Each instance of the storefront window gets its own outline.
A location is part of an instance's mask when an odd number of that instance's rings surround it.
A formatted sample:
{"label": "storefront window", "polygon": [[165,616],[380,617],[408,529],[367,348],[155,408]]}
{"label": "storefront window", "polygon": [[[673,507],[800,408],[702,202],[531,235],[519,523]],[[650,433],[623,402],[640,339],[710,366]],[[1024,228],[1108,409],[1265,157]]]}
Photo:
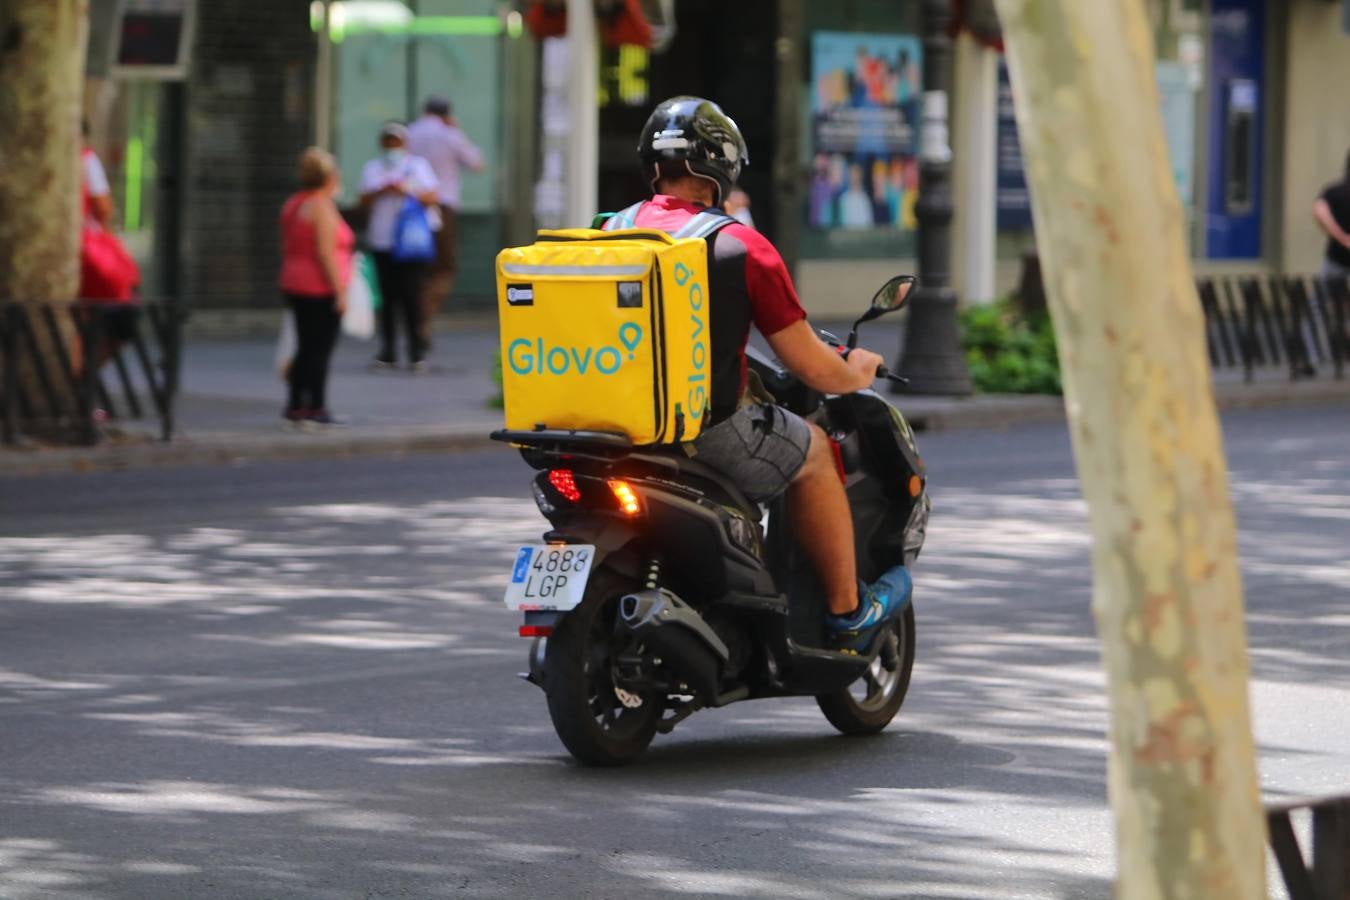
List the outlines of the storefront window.
{"label": "storefront window", "polygon": [[1162,124],[1174,181],[1187,223],[1187,233],[1192,247],[1198,248],[1201,238],[1201,186],[1197,177],[1204,151],[1196,139],[1204,119],[1201,98],[1204,82],[1204,59],[1203,16],[1198,4],[1189,0],[1153,0],[1149,7],[1154,26],[1156,54],[1155,74],[1159,95]]}
{"label": "storefront window", "polygon": [[1211,259],[1251,259],[1260,257],[1263,208],[1261,182],[1263,167],[1262,138],[1263,134],[1264,36],[1265,4],[1255,0],[1212,0],[1208,25],[1211,53],[1207,72],[1209,80],[1208,147],[1209,159],[1205,203],[1204,255]]}
{"label": "storefront window", "polygon": [[141,291],[144,296],[161,296],[173,286],[165,283],[163,268],[167,262],[164,244],[171,236],[164,234],[159,221],[161,214],[178,202],[177,196],[163,194],[160,167],[167,153],[172,153],[171,140],[163,134],[163,125],[172,120],[168,107],[171,88],[163,82],[151,80],[107,81],[91,81],[91,94],[100,100],[91,119],[91,145],[100,158],[107,176],[116,218],[114,224],[130,254],[136,259],[142,273]]}
{"label": "storefront window", "polygon": [[449,98],[456,122],[482,151],[486,169],[478,173],[463,172],[459,258],[464,261],[458,286],[461,297],[488,298],[493,297],[491,262],[503,236],[503,200],[498,191],[510,166],[510,118],[503,115],[505,43],[521,38],[518,17],[506,16],[507,4],[495,0],[337,0],[328,6],[329,36],[332,48],[331,145],[343,173],[343,205],[356,204],[363,165],[378,154],[378,130],[388,120],[410,121],[419,116],[425,99],[433,94]]}
{"label": "storefront window", "polygon": [[[418,116],[424,97],[434,94],[449,97],[458,123],[483,152],[490,165],[499,155],[501,41],[506,38],[495,0],[383,0],[379,2],[334,2],[330,9],[330,35],[334,44],[335,88],[333,92],[333,147],[343,171],[344,202],[355,202],[362,165],[378,153],[377,138],[381,124],[391,119],[406,121]],[[461,211],[486,212],[496,208],[493,176],[488,172],[464,180]]]}
{"label": "storefront window", "polygon": [[[1204,223],[1202,185],[1196,177],[1206,150],[1195,137],[1204,124],[1204,112],[1200,102],[1205,81],[1204,18],[1197,0],[1150,0],[1148,7],[1156,51],[1155,73],[1164,138],[1167,146],[1171,170],[1187,224],[1187,233],[1197,255],[1202,247]],[[1022,166],[1010,85],[1005,64],[1000,63],[1000,92],[998,130],[998,256],[1010,259],[1034,248],[1030,203]],[[1254,186],[1254,170],[1245,158],[1233,160],[1237,192]],[[1236,125],[1240,129],[1255,124],[1249,121]]]}

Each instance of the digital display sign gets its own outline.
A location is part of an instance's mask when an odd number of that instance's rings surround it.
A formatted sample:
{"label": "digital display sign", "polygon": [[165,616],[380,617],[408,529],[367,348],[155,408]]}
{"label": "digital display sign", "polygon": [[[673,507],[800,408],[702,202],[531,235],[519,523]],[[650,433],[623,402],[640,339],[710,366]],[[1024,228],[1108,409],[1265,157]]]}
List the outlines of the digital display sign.
{"label": "digital display sign", "polygon": [[178,64],[184,21],[183,14],[127,13],[121,21],[121,37],[116,64],[126,66],[173,66]]}
{"label": "digital display sign", "polygon": [[176,79],[185,78],[187,73],[192,19],[195,4],[190,0],[126,0],[115,22],[115,51],[113,57],[113,73],[122,77]]}

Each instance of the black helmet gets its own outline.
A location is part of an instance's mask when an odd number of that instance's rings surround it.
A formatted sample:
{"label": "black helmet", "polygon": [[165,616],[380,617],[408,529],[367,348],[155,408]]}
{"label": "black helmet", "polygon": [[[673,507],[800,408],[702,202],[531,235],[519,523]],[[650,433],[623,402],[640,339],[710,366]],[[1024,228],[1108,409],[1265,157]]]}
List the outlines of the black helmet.
{"label": "black helmet", "polygon": [[736,124],[716,103],[700,97],[678,96],[664,101],[656,107],[642,130],[638,150],[645,171],[649,173],[651,188],[656,191],[656,183],[662,176],[689,174],[713,181],[717,189],[715,204],[720,206],[738,177],[742,167],[749,162],[746,144]]}

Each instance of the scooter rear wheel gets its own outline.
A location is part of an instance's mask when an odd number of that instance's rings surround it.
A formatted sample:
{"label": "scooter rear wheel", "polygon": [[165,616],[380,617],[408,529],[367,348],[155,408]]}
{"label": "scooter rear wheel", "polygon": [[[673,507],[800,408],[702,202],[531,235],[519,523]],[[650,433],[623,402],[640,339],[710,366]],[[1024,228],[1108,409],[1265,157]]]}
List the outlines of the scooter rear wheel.
{"label": "scooter rear wheel", "polygon": [[847,687],[836,692],[817,696],[817,704],[829,722],[843,734],[852,736],[878,733],[886,727],[898,712],[906,696],[915,655],[915,620],[912,603],[892,623],[883,648],[862,677]]}
{"label": "scooter rear wheel", "polygon": [[578,760],[589,765],[610,766],[624,765],[639,756],[652,741],[664,710],[660,697],[626,691],[614,682],[614,656],[624,648],[618,645],[614,627],[619,599],[633,587],[609,572],[596,572],[588,586],[582,603],[563,618],[546,644],[544,683],[549,711],[555,731],[569,752]]}

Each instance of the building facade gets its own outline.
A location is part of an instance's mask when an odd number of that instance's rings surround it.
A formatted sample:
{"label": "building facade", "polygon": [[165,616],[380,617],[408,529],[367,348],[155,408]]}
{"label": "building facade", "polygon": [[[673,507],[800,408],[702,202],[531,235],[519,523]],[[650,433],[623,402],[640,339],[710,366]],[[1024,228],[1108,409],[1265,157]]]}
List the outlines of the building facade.
{"label": "building facade", "polygon": [[119,47],[138,23],[122,16],[129,9],[159,9],[153,0],[92,0],[85,103],[91,145],[104,161],[125,243],[141,264],[146,296],[178,298],[190,306],[245,307],[275,304],[278,261],[277,214],[283,199],[294,189],[297,154],[312,138],[316,44],[308,20],[308,5],[294,0],[230,0],[218,3],[163,2],[162,9],[188,11],[183,27],[186,39],[177,71],[117,64]]}
{"label": "building facade", "polygon": [[[568,127],[559,41],[539,41],[523,26],[522,4],[499,0],[92,0],[88,108],[93,144],[106,161],[128,243],[147,271],[147,293],[178,296],[197,308],[269,307],[276,303],[276,211],[292,187],[295,158],[311,142],[333,149],[344,173],[343,203],[353,205],[360,166],[372,156],[381,122],[414,117],[427,94],[447,95],[464,130],[486,151],[486,171],[465,177],[457,309],[491,309],[493,257],[500,246],[526,240],[539,225],[576,224],[587,215],[562,208],[563,149]],[[922,28],[920,0],[743,0],[647,0],[658,29],[657,46],[599,49],[599,208],[621,207],[645,188],[634,162],[636,135],[652,104],[669,95],[689,92],[715,98],[742,124],[751,152],[743,180],[757,225],[777,243],[792,264],[807,308],[818,315],[851,313],[888,275],[914,267],[917,156],[923,141]],[[1339,87],[1350,73],[1350,36],[1340,0],[1146,0],[1155,34],[1160,112],[1197,269],[1308,272],[1317,269],[1323,243],[1309,210],[1322,185],[1341,176],[1350,142],[1350,113]],[[978,302],[1009,291],[1035,241],[1018,153],[1012,102],[996,53],[960,37],[950,111],[958,203],[954,271],[962,299]],[[190,48],[178,77],[142,76],[109,65],[110,30],[117,10],[158,3],[192,9]]]}
{"label": "building facade", "polygon": [[[1350,61],[1350,14],[1341,0],[1146,0],[1155,39],[1157,85],[1161,117],[1177,191],[1186,214],[1193,261],[1198,272],[1309,273],[1318,269],[1325,240],[1311,216],[1311,205],[1324,185],[1342,177],[1350,144],[1350,106],[1337,94]],[[1025,256],[1035,252],[1035,237],[1016,135],[1015,108],[999,54],[964,36],[958,38],[951,113],[957,206],[953,269],[958,292],[966,302],[982,302],[1009,292],[1016,285]],[[797,276],[812,311],[845,313],[852,307],[836,302],[830,293],[859,294],[893,267],[910,265],[903,237],[891,235],[895,256],[879,266],[866,251],[841,260],[808,236],[802,241]],[[888,11],[884,34],[903,34],[915,28],[915,1]],[[805,134],[797,178],[810,179],[810,136]],[[852,23],[867,21],[858,9],[842,9]],[[803,45],[817,41],[810,18]],[[862,249],[864,238],[858,234],[847,242]],[[807,62],[798,80],[809,80]]]}

